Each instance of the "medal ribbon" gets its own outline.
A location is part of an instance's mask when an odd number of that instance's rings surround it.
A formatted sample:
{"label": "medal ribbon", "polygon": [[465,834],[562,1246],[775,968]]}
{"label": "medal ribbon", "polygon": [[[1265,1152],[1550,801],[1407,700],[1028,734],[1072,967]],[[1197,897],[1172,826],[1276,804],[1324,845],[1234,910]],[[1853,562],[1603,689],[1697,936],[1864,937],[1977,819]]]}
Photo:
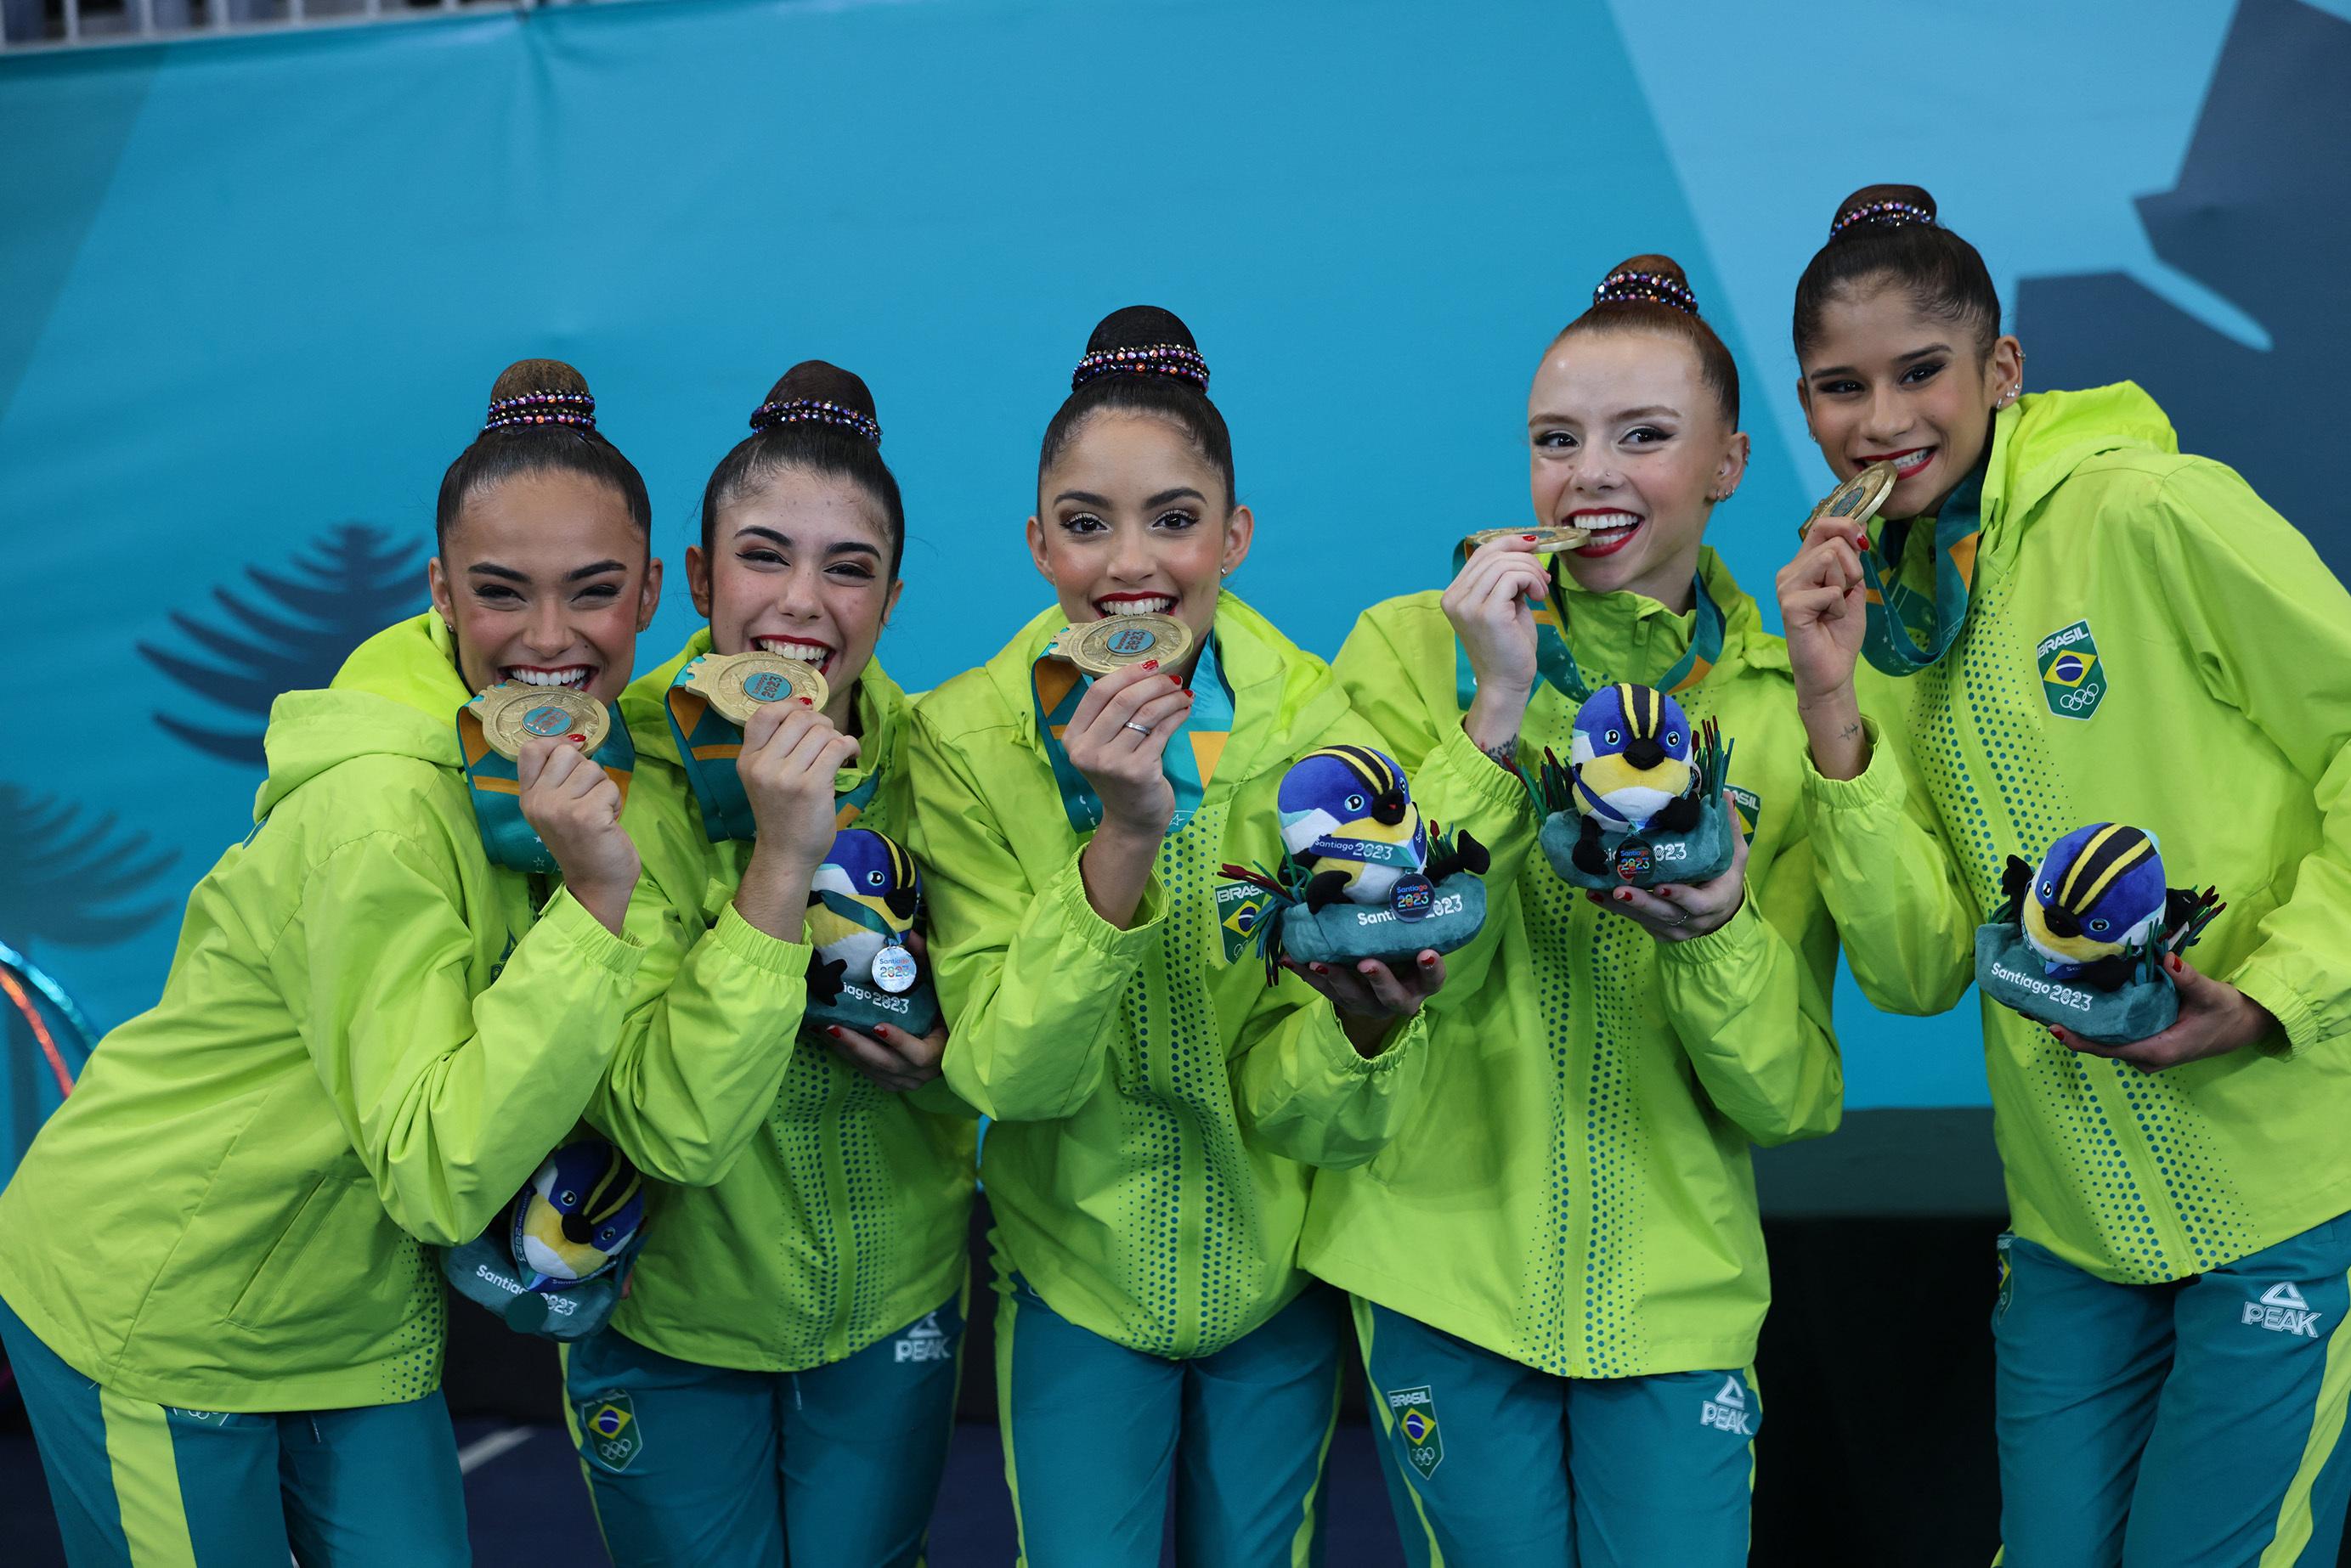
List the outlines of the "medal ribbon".
{"label": "medal ribbon", "polygon": [[[702,692],[686,685],[687,673],[700,658],[684,664],[664,697],[670,725],[682,763],[700,811],[706,836],[712,842],[756,839],[756,823],[735,765],[743,743],[743,732],[711,709]],[[836,794],[836,828],[848,827],[867,808],[878,788],[881,774],[876,765],[850,791]]]}
{"label": "medal ribbon", "polygon": [[[1166,742],[1162,767],[1175,792],[1176,810],[1168,830],[1170,836],[1183,828],[1200,805],[1206,785],[1219,761],[1234,723],[1234,697],[1221,672],[1213,631],[1203,642],[1190,686],[1196,701]],[[1070,823],[1081,834],[1092,832],[1102,821],[1102,806],[1090,784],[1069,759],[1061,739],[1091,684],[1091,678],[1071,664],[1050,655],[1038,659],[1032,668],[1032,685],[1040,739],[1052,769]]]}
{"label": "medal ribbon", "polygon": [[[1592,695],[1568,644],[1565,599],[1557,579],[1560,567],[1552,566],[1552,586],[1545,600],[1530,596],[1526,601],[1534,617],[1538,648],[1538,666],[1541,678],[1579,705]],[[1725,618],[1699,574],[1693,582],[1696,618],[1689,647],[1672,669],[1652,685],[1671,695],[1700,682],[1720,657],[1725,637]],[[1466,649],[1457,637],[1457,701],[1465,712],[1475,700],[1476,677]],[[1470,550],[1466,543],[1455,549],[1453,562],[1457,576]]]}
{"label": "medal ribbon", "polygon": [[1309,845],[1306,854],[1318,857],[1331,856],[1355,860],[1368,864],[1415,868],[1426,859],[1425,828],[1407,844],[1331,836],[1320,837]]}
{"label": "medal ribbon", "polygon": [[[1910,548],[1916,520],[1881,520],[1876,548],[1861,553],[1866,606],[1863,652],[1874,668],[1893,677],[1909,677],[1941,659],[1965,622],[1980,542],[1981,493],[1989,455],[1944,502],[1934,522],[1931,555]],[[1880,560],[1894,563],[1890,581],[1880,569]]]}
{"label": "medal ribbon", "polygon": [[[468,788],[484,848],[494,865],[531,874],[553,874],[560,867],[520,812],[518,763],[503,756],[488,744],[476,712],[470,704],[458,710],[456,723]],[[636,759],[626,726],[613,711],[608,736],[591,757],[618,785],[625,800]]]}

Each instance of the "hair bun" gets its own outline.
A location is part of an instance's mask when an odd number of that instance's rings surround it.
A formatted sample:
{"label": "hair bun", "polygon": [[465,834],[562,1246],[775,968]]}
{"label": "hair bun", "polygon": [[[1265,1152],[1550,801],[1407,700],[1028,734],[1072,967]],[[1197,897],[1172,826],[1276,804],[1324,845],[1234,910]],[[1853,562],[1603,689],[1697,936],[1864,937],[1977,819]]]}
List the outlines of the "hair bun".
{"label": "hair bun", "polygon": [[1910,224],[1935,225],[1938,209],[1932,195],[1922,187],[1907,184],[1873,184],[1853,192],[1839,204],[1828,235],[1832,241],[1855,230],[1865,228],[1897,228]]}
{"label": "hair bun", "polygon": [[554,425],[593,431],[595,402],[585,379],[574,367],[558,359],[534,358],[517,361],[501,373],[494,384],[482,432],[517,427]]}
{"label": "hair bun", "polygon": [[1204,395],[1208,389],[1209,369],[1187,327],[1174,313],[1154,306],[1134,305],[1107,315],[1090,335],[1086,353],[1071,373],[1071,391],[1096,379],[1113,374],[1160,375],[1188,382]]}
{"label": "hair bun", "polygon": [[1700,315],[1698,300],[1681,266],[1667,255],[1646,254],[1631,257],[1614,267],[1593,290],[1593,306],[1629,304],[1656,304],[1676,309],[1696,317]]}
{"label": "hair bun", "polygon": [[878,447],[883,440],[874,401],[866,383],[856,374],[822,360],[810,359],[793,366],[770,389],[765,401],[750,417],[750,428],[759,434],[779,426],[803,422],[825,424],[849,431]]}

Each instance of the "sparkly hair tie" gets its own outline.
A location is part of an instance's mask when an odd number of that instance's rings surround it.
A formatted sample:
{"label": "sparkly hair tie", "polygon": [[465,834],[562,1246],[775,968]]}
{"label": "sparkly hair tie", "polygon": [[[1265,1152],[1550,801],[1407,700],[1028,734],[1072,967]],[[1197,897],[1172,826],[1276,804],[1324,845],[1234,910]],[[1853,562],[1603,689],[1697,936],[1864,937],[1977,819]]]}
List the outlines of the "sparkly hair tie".
{"label": "sparkly hair tie", "polygon": [[536,391],[490,402],[483,433],[511,427],[554,424],[585,430],[594,430],[594,397],[583,392]]}
{"label": "sparkly hair tie", "polygon": [[1700,315],[1696,296],[1687,286],[1668,275],[1627,271],[1610,275],[1594,289],[1593,305],[1620,303],[1659,303],[1695,317]]}
{"label": "sparkly hair tie", "polygon": [[766,402],[751,416],[749,424],[754,432],[762,433],[780,426],[801,422],[821,423],[849,431],[878,447],[882,440],[882,430],[875,419],[854,409],[828,400],[816,399],[794,399]]}
{"label": "sparkly hair tie", "polygon": [[1935,221],[1934,213],[1913,203],[1896,200],[1886,200],[1865,204],[1848,211],[1834,222],[1829,237],[1833,239],[1855,223],[1865,222],[1892,228],[1916,223],[1932,226]]}
{"label": "sparkly hair tie", "polygon": [[1206,358],[1194,348],[1181,345],[1165,344],[1140,348],[1112,349],[1089,353],[1080,360],[1071,376],[1071,391],[1100,377],[1114,373],[1155,374],[1168,376],[1190,382],[1205,395],[1209,385],[1209,370]]}

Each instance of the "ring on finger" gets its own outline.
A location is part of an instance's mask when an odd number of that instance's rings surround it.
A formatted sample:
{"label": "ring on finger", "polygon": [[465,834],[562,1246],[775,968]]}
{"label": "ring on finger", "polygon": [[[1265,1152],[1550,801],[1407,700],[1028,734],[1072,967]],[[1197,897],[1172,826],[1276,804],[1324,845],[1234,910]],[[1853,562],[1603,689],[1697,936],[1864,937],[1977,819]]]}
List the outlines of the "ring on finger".
{"label": "ring on finger", "polygon": [[1123,728],[1146,736],[1150,735],[1153,732],[1150,726],[1139,723],[1130,720],[1123,724]]}

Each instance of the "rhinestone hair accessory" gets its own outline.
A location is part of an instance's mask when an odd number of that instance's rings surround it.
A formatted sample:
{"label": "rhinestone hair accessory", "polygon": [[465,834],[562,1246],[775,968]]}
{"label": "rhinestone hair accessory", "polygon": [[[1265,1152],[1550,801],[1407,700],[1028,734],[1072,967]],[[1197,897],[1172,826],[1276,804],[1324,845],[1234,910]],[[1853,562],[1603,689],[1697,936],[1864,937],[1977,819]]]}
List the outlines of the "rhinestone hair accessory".
{"label": "rhinestone hair accessory", "polygon": [[1934,213],[1914,203],[1895,200],[1886,200],[1869,203],[1853,209],[1835,219],[1828,236],[1833,239],[1853,225],[1865,222],[1887,227],[1898,227],[1912,223],[1932,226],[1935,221]]}
{"label": "rhinestone hair accessory", "polygon": [[1700,314],[1694,292],[1671,275],[1645,272],[1625,271],[1610,275],[1593,290],[1594,306],[1617,303],[1657,303],[1696,317]]}
{"label": "rhinestone hair accessory", "polygon": [[585,392],[536,391],[490,402],[483,433],[507,428],[552,424],[593,431],[595,399]]}
{"label": "rhinestone hair accessory", "polygon": [[1138,348],[1104,350],[1088,354],[1080,360],[1071,376],[1071,391],[1100,377],[1115,373],[1153,374],[1168,376],[1190,382],[1205,395],[1209,385],[1209,370],[1206,359],[1194,348],[1172,343]]}
{"label": "rhinestone hair accessory", "polygon": [[882,430],[875,419],[853,409],[823,399],[796,399],[765,402],[749,419],[750,429],[760,434],[782,425],[802,422],[822,423],[851,432],[878,447],[882,440]]}

